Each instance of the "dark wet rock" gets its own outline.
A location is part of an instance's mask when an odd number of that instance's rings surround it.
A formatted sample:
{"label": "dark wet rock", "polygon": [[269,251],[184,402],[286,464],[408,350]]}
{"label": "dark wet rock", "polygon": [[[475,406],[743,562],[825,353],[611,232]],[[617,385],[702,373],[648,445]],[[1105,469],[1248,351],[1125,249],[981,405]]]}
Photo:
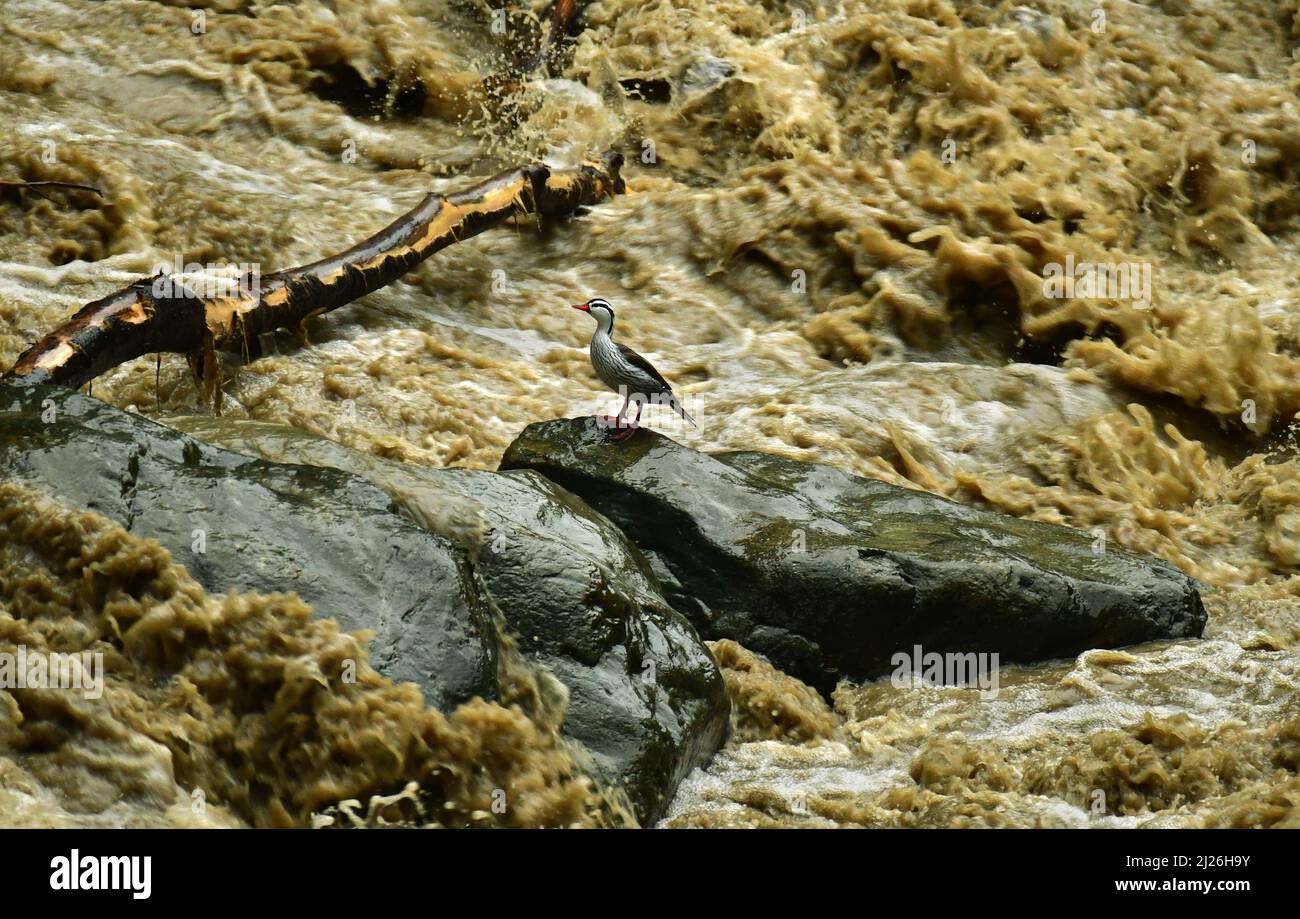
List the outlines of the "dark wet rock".
{"label": "dark wet rock", "polygon": [[421,468],[372,456],[299,431],[264,423],[188,417],[173,422],[207,441],[267,457],[343,469],[363,476],[391,493],[416,521],[463,544],[525,658],[547,669],[569,689],[569,703],[562,731],[590,751],[598,777],[625,788],[643,825],[660,818],[678,784],[691,769],[708,761],[725,737],[730,709],[723,679],[713,659],[689,622],[665,601],[645,559],[617,528],[577,497],[531,470],[498,474],[479,470]]}
{"label": "dark wet rock", "polygon": [[1080,531],[1005,516],[821,466],[758,453],[704,455],[647,429],[618,446],[589,417],[531,424],[505,453],[502,469],[533,469],[577,494],[619,526],[650,560],[672,605],[690,616],[705,638],[732,638],[825,692],[843,677],[868,680],[894,671],[892,656],[920,644],[925,652],[998,653],[1001,660],[1027,662],[1073,655],[1085,649],[1201,635],[1206,615],[1193,581],[1170,565],[1111,546],[1098,554],[1090,537]]}
{"label": "dark wet rock", "polygon": [[666,602],[646,561],[617,528],[571,493],[530,471],[507,474],[455,469],[428,471],[441,489],[474,502],[488,527],[475,564],[526,657],[548,669],[568,687],[571,699],[562,730],[592,752],[600,775],[625,787],[643,824],[657,820],[666,809],[673,791],[691,769],[708,761],[725,738],[730,710],[724,682],[711,655],[689,622]]}
{"label": "dark wet rock", "polygon": [[449,539],[430,533],[394,510],[393,498],[372,483],[339,470],[267,462],[224,450],[64,388],[0,383],[0,475],[23,479],[69,504],[94,510],[134,533],[158,540],[209,591],[295,592],[321,616],[334,619],[346,630],[371,629],[377,633],[369,647],[373,666],[390,679],[419,684],[428,702],[446,710],[475,696],[494,697],[497,692],[497,643],[490,605],[475,584],[464,554]]}

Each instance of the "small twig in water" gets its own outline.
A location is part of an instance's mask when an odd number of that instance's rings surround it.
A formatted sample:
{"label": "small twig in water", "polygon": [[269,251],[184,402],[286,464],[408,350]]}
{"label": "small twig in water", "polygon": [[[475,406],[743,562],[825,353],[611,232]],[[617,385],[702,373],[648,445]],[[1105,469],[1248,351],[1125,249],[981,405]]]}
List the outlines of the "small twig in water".
{"label": "small twig in water", "polygon": [[22,188],[30,190],[39,196],[48,200],[52,200],[39,189],[43,187],[54,187],[81,190],[91,192],[102,198],[103,194],[100,190],[92,186],[77,183],[49,180],[32,181],[13,179],[0,179],[0,186]]}

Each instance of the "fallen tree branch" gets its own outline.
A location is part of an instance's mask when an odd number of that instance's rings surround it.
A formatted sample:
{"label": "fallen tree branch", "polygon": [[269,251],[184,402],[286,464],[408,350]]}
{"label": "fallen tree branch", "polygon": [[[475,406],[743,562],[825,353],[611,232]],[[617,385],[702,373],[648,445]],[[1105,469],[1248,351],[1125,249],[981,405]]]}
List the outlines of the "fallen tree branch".
{"label": "fallen tree branch", "polygon": [[522,214],[566,215],[622,191],[622,155],[612,151],[573,170],[556,171],[537,163],[500,174],[468,189],[450,195],[428,194],[417,206],[384,229],[342,253],[303,266],[262,276],[253,291],[242,289],[234,296],[199,297],[166,274],[145,278],[88,305],[24,352],[3,378],[25,378],[77,388],[126,361],[155,351],[186,354],[206,395],[220,398],[215,351],[240,353],[251,359],[261,355],[259,336],[280,329],[300,329],[304,320],[338,308],[397,280],[435,252]]}

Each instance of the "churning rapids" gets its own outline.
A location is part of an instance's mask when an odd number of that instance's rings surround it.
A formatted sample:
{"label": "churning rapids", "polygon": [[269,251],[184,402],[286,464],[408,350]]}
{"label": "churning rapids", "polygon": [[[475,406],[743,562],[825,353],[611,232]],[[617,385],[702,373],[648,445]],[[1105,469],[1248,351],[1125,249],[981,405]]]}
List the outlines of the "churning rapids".
{"label": "churning rapids", "polygon": [[[1295,0],[1188,0],[1098,4],[1076,0],[601,0],[585,5],[575,40],[507,98],[483,89],[508,56],[506,36],[544,20],[544,3],[514,4],[503,20],[486,0],[174,0],[0,0],[0,179],[89,183],[105,194],[0,187],[0,368],[86,303],[173,263],[260,265],[263,274],[339,251],[382,227],[430,190],[450,190],[532,158],[566,166],[611,147],[625,152],[627,192],[539,233],[529,220],[451,246],[393,285],[279,338],[272,356],[226,362],[222,418],[201,402],[182,356],[132,360],[93,382],[93,396],[176,428],[216,431],[236,450],[244,418],[295,429],[407,465],[491,468],[529,422],[615,410],[586,359],[590,323],[566,306],[600,295],[616,305],[621,336],[670,378],[701,429],[648,423],[700,451],[751,449],[824,464],[1011,515],[1066,525],[1172,563],[1204,585],[1205,638],[1082,653],[1076,659],[1002,668],[999,691],[842,682],[829,700],[731,641],[712,643],[733,703],[733,734],[711,763],[683,781],[660,826],[1300,826],[1300,476],[1290,424],[1300,406],[1300,8]],[[195,806],[196,787],[241,788],[247,751],[281,730],[287,691],[237,683],[247,675],[289,666],[305,686],[321,661],[360,653],[358,641],[289,596],[208,594],[159,545],[17,482],[0,483],[0,646],[76,651],[107,625],[77,618],[81,583],[36,561],[24,544],[95,559],[106,577],[139,586],[112,610],[113,622],[152,622],[143,646],[109,658],[100,700],[0,693],[0,826],[283,825],[274,793]],[[629,823],[628,811],[585,777],[547,705],[508,704],[546,694],[522,671],[499,702],[472,701],[445,715],[366,668],[352,696],[318,692],[293,723],[306,753],[258,778],[270,789],[308,783],[324,803],[336,778],[302,763],[333,760],[382,774],[399,748],[439,782],[446,812],[420,822],[492,823],[491,790],[505,782],[522,791],[507,820],[522,825]],[[1083,283],[1082,265],[1135,266],[1132,289]],[[1081,287],[1055,297],[1043,279],[1065,264]],[[199,690],[224,678],[232,688],[220,706]]]}

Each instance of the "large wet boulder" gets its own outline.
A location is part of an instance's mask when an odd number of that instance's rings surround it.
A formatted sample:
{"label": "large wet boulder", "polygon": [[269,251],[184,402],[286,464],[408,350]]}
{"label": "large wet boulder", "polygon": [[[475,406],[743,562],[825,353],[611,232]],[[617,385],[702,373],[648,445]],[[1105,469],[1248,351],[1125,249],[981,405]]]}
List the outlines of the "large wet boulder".
{"label": "large wet boulder", "polygon": [[427,701],[445,711],[475,696],[491,698],[497,694],[497,641],[490,605],[476,585],[464,554],[451,540],[428,531],[398,512],[390,495],[363,478],[335,469],[273,463],[224,450],[64,388],[16,382],[0,384],[0,475],[24,480],[71,505],[95,510],[136,534],[156,539],[209,591],[295,592],[321,616],[334,619],[346,630],[370,629],[377,633],[369,646],[372,665],[388,678],[419,684]]}
{"label": "large wet boulder", "polygon": [[705,638],[732,638],[825,692],[841,678],[870,679],[895,671],[894,655],[922,646],[924,653],[999,653],[1001,662],[1067,657],[1089,648],[1125,646],[1155,639],[1200,636],[1206,615],[1194,582],[1169,564],[1096,542],[1080,531],[990,513],[925,493],[847,474],[833,468],[757,453],[701,454],[647,429],[618,445],[590,417],[531,424],[506,451],[502,469],[533,469],[576,494],[619,526],[650,560],[673,606],[689,615]]}
{"label": "large wet boulder", "polygon": [[571,493],[531,471],[501,475],[483,470],[426,470],[438,491],[466,499],[486,526],[475,565],[526,658],[546,668],[569,688],[569,704],[562,731],[592,752],[599,776],[626,789],[644,826],[660,819],[680,781],[695,767],[707,763],[726,737],[729,710],[725,681],[694,627],[665,600],[646,560],[616,527]]}
{"label": "large wet boulder", "polygon": [[395,497],[415,520],[462,545],[526,659],[545,668],[568,688],[569,696],[562,732],[589,750],[598,778],[625,789],[643,826],[659,820],[681,779],[692,769],[707,762],[725,738],[730,707],[720,671],[692,625],[666,602],[644,557],[615,526],[576,496],[532,471],[500,473],[478,470],[421,468],[362,453],[307,433],[260,422],[194,417],[172,421],[204,440],[269,458],[345,469],[369,479]]}

